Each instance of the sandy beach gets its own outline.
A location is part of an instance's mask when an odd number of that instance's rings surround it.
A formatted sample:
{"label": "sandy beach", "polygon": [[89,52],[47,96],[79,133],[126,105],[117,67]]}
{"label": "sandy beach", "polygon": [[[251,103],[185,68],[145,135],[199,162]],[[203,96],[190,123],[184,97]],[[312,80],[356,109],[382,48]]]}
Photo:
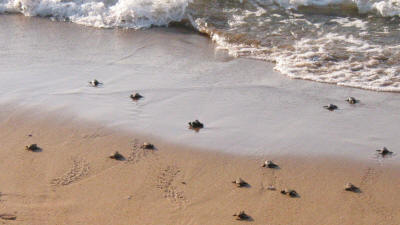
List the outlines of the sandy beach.
{"label": "sandy beach", "polygon": [[[151,138],[111,129],[66,117],[62,118],[49,114],[42,113],[43,119],[38,119],[29,115],[19,114],[8,107],[2,107],[1,113],[0,152],[0,175],[1,181],[0,213],[14,214],[17,218],[13,221],[0,220],[4,224],[210,224],[342,224],[372,224],[395,225],[400,223],[399,166],[386,165],[386,159],[376,159],[367,163],[338,157],[284,157],[269,155],[262,157],[246,157],[182,147]],[[242,209],[252,218],[250,222],[236,220],[232,215]],[[294,189],[300,195],[296,199],[279,193],[285,188]],[[273,159],[280,169],[273,169],[260,167],[266,159]],[[360,188],[361,193],[348,192],[343,189],[348,181]],[[157,150],[144,150],[139,147],[145,140],[155,144]],[[231,182],[240,176],[250,186],[239,188]],[[25,151],[25,145],[36,143],[43,150],[39,152]],[[126,158],[122,162],[107,157],[114,151],[118,151]],[[268,190],[268,186],[274,186],[277,190]]]}
{"label": "sandy beach", "polygon": [[[144,225],[157,224],[190,225],[211,224],[326,225],[400,225],[400,164],[398,135],[400,131],[400,95],[396,93],[383,93],[301,80],[290,79],[273,70],[273,65],[266,62],[232,57],[223,51],[216,50],[209,38],[181,27],[155,28],[137,31],[121,29],[99,29],[34,17],[30,18],[17,15],[0,15],[1,38],[0,72],[2,80],[0,88],[0,224],[52,225],[57,224],[133,224]],[[205,128],[198,133],[188,129],[187,123],[196,119],[205,123]],[[243,210],[251,217],[248,221],[239,221],[232,215]],[[395,153],[383,158],[375,151],[385,146]],[[128,96],[136,90],[145,96],[141,101],[133,102]],[[87,83],[95,77],[105,84],[95,89]],[[349,181],[360,189],[358,193],[343,190]],[[275,169],[260,166],[267,160],[272,160],[280,167]],[[294,189],[299,195],[294,198],[280,193],[285,189]],[[148,151],[139,147],[145,142],[153,143],[157,149]],[[25,150],[25,146],[36,143],[41,151],[34,152]],[[361,100],[358,104],[350,105],[345,100],[349,95]],[[245,187],[238,187],[233,183],[239,177],[249,184]],[[339,109],[331,112],[322,107],[331,103],[338,105]],[[125,160],[115,160],[108,157],[117,150]]]}

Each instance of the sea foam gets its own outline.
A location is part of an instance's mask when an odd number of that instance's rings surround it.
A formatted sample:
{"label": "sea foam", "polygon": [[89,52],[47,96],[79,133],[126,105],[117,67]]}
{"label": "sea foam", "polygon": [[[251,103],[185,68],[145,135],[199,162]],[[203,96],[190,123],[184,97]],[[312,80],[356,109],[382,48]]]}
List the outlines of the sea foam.
{"label": "sea foam", "polygon": [[[140,29],[155,26],[167,26],[172,22],[190,21],[192,26],[200,32],[207,34],[218,44],[218,48],[225,49],[232,55],[238,57],[247,57],[276,63],[275,69],[292,78],[310,80],[379,91],[389,91],[400,92],[400,28],[399,24],[400,0],[238,0],[102,0],[0,0],[0,13],[20,13],[26,16],[38,16],[90,26],[105,28],[125,28]],[[349,14],[344,9],[351,9]],[[371,13],[367,16],[361,14]]]}
{"label": "sea foam", "polygon": [[172,21],[180,21],[184,15],[187,6],[189,2],[188,0],[107,0],[102,1],[91,0],[93,1],[77,0],[66,1],[58,0],[0,0],[0,12],[5,13],[21,13],[26,16],[35,16],[50,17],[62,20],[70,21],[78,24],[90,26],[108,28],[113,27],[142,28],[146,28],[154,25],[158,26],[167,25]]}

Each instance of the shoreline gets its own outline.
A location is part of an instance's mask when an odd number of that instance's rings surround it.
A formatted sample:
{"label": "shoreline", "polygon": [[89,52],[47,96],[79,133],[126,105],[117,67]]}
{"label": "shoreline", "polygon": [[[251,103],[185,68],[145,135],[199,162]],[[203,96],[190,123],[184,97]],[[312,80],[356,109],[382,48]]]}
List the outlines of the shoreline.
{"label": "shoreline", "polygon": [[[295,157],[267,155],[262,157],[250,156],[241,156],[211,151],[201,151],[130,133],[127,133],[74,119],[52,117],[51,113],[42,113],[42,119],[34,119],[32,115],[14,114],[6,118],[7,111],[2,110],[0,114],[2,124],[0,135],[0,160],[0,176],[2,180],[0,203],[0,213],[16,214],[17,219],[8,224],[207,224],[239,224],[231,215],[242,209],[252,217],[252,224],[361,224],[377,224],[394,225],[399,223],[400,217],[396,212],[400,209],[400,198],[398,194],[399,180],[395,178],[399,175],[400,167],[385,163],[387,160],[364,162],[332,157]],[[297,191],[300,197],[293,199],[278,192],[285,188],[291,188]],[[344,186],[348,181],[361,188],[361,193],[352,193],[344,191]],[[261,168],[261,164],[268,159],[272,159],[279,165],[280,169]],[[118,151],[125,156],[126,161],[117,161],[107,158],[112,151]],[[42,148],[42,152],[29,152],[24,150],[24,145],[35,143]],[[243,188],[238,188],[230,182],[239,177],[251,185]],[[143,150],[137,147],[145,141],[154,143],[157,150]],[[276,187],[275,191],[267,190],[270,185]]]}
{"label": "shoreline", "polygon": [[[0,83],[0,199],[0,224],[36,225],[73,224],[158,224],[191,225],[208,224],[331,225],[400,225],[400,181],[397,177],[400,173],[398,133],[400,126],[396,112],[400,111],[400,96],[388,93],[380,93],[313,82],[288,79],[272,70],[272,65],[248,59],[233,59],[222,52],[216,52],[209,40],[202,36],[178,29],[158,29],[134,32],[117,30],[83,29],[73,24],[56,24],[44,19],[2,16],[4,34],[16,34],[5,46],[9,49],[1,59],[9,67],[0,67],[4,82]],[[187,122],[198,119],[205,123],[205,128],[198,133],[188,130]],[[384,146],[395,152],[392,157],[380,158],[374,150]],[[237,221],[232,215],[243,210],[251,217],[251,221]],[[129,95],[136,90],[145,96],[143,101],[132,102]],[[349,181],[361,189],[360,194],[343,190]],[[298,198],[292,198],[279,192],[285,188],[297,190]],[[95,78],[106,84],[99,88],[88,87],[87,82]],[[231,182],[240,177],[248,183],[247,187],[238,188]],[[274,169],[260,167],[267,160],[273,160],[280,168]],[[157,150],[144,150],[139,147],[144,142],[154,143]],[[360,104],[350,105],[344,101],[349,95],[361,100]],[[337,104],[340,109],[331,113],[322,106],[330,103]],[[37,152],[25,151],[25,145],[36,144],[42,149]],[[108,157],[117,150],[125,160],[117,161]],[[3,214],[15,216],[16,220],[4,220]],[[277,190],[268,190],[272,184]]]}
{"label": "shoreline", "polygon": [[[348,155],[335,154],[335,153],[328,154],[321,152],[321,154],[308,152],[304,153],[295,151],[281,153],[274,151],[265,151],[259,154],[234,152],[230,152],[214,147],[208,148],[191,145],[186,142],[175,142],[164,137],[147,133],[143,133],[133,130],[126,129],[117,125],[111,126],[100,122],[83,119],[67,113],[63,113],[58,110],[45,110],[34,107],[30,107],[14,106],[10,104],[2,104],[0,112],[0,123],[10,126],[10,119],[15,127],[25,127],[27,133],[31,134],[35,129],[35,123],[39,123],[39,128],[43,130],[50,129],[64,129],[68,133],[74,133],[70,131],[77,130],[80,132],[86,132],[93,133],[95,130],[102,134],[100,136],[114,135],[122,138],[135,137],[134,139],[143,141],[152,140],[165,148],[170,149],[176,148],[180,151],[203,154],[217,155],[222,158],[226,157],[241,158],[245,158],[249,160],[261,160],[259,163],[260,165],[264,162],[261,158],[268,158],[271,156],[277,159],[286,159],[294,161],[298,159],[305,161],[322,160],[344,161],[349,164],[354,163],[358,165],[371,163],[375,165],[386,166],[390,168],[400,168],[400,166],[397,152],[383,157],[374,150],[371,150],[366,153],[366,157],[351,157]],[[197,133],[186,126],[187,133],[197,135]],[[31,133],[27,127],[30,127]],[[33,123],[27,122],[32,121]]]}
{"label": "shoreline", "polygon": [[[43,18],[26,18],[22,16],[2,16],[5,37],[11,41],[2,47],[9,50],[0,58],[7,67],[0,67],[3,80],[0,84],[0,105],[18,105],[30,111],[45,110],[64,116],[75,117],[111,127],[158,137],[180,145],[250,155],[274,154],[278,155],[311,154],[340,156],[361,159],[367,161],[374,157],[375,150],[385,146],[390,150],[400,149],[396,134],[400,132],[400,125],[395,112],[400,111],[400,95],[389,93],[381,93],[300,80],[289,79],[274,71],[272,64],[244,58],[233,59],[223,51],[218,51],[208,38],[189,31],[175,28],[159,28],[141,31],[88,28],[66,23],[55,23]],[[206,125],[199,133],[187,132],[187,123],[197,119]],[[101,88],[90,88],[87,82],[96,78],[105,84]],[[129,96],[132,92],[138,92],[145,97],[139,102],[132,102]],[[350,96],[360,99],[360,104],[350,105],[344,100]],[[329,104],[336,104],[340,109],[331,113],[322,107]],[[6,34],[16,34],[11,40]]]}

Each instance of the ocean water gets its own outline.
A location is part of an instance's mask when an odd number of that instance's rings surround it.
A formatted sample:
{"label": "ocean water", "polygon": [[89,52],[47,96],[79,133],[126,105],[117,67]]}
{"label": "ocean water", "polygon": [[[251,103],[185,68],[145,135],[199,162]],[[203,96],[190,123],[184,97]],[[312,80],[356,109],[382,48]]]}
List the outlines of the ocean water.
{"label": "ocean water", "polygon": [[275,63],[275,69],[292,78],[309,80],[378,91],[400,92],[400,2],[396,0],[0,0],[0,13],[18,13],[28,16],[48,17],[53,20],[66,21],[83,25],[104,28],[146,29],[155,26],[167,26],[172,23],[181,23],[207,35],[217,43],[217,48],[226,50],[233,56],[263,60]]}
{"label": "ocean water", "polygon": [[[62,22],[54,22],[45,18],[16,15],[0,15],[0,112],[4,115],[23,112],[41,118],[51,117],[67,123],[71,120],[85,125],[87,121],[115,129],[144,135],[152,142],[158,138],[182,145],[246,155],[332,155],[388,163],[400,163],[398,155],[383,160],[377,157],[375,150],[384,146],[398,154],[400,147],[398,136],[400,129],[400,97],[398,93],[377,92],[288,78],[273,70],[273,64],[258,60],[231,57],[224,51],[215,50],[215,45],[208,37],[186,29],[174,27],[138,30],[128,29],[101,29]],[[196,119],[202,121],[206,127],[197,133],[188,128],[188,122]],[[145,98],[134,103],[128,96],[137,90]],[[95,78],[105,83],[97,88],[89,86],[87,82]],[[340,110],[331,112],[321,107],[331,103],[338,105]],[[345,100],[349,95],[361,100],[358,105],[350,105]],[[32,127],[31,133],[35,136],[37,131]]]}

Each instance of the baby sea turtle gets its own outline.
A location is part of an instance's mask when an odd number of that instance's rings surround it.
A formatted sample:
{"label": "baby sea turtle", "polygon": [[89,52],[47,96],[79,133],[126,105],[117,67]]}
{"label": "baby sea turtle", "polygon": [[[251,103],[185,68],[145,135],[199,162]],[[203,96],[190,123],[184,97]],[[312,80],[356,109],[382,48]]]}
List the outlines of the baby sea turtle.
{"label": "baby sea turtle", "polygon": [[389,155],[393,153],[394,152],[389,151],[386,147],[381,148],[383,149],[376,150],[378,153],[379,154],[383,156]]}
{"label": "baby sea turtle", "polygon": [[17,216],[16,216],[12,214],[2,213],[4,214],[0,214],[0,218],[4,220],[16,220]]}
{"label": "baby sea turtle", "polygon": [[117,151],[113,152],[109,157],[109,158],[117,160],[123,160],[124,158],[124,156]]}
{"label": "baby sea turtle", "polygon": [[350,104],[355,104],[359,101],[353,97],[349,97],[349,98],[345,100]]}
{"label": "baby sea turtle", "polygon": [[347,183],[345,186],[345,190],[347,191],[354,192],[360,192],[360,189],[351,183]]}
{"label": "baby sea turtle", "polygon": [[38,144],[31,144],[27,146],[25,146],[25,148],[26,150],[35,152],[36,151],[40,151],[41,149],[36,145]]}
{"label": "baby sea turtle", "polygon": [[333,111],[339,108],[337,106],[333,104],[329,104],[328,106],[323,106],[324,108],[330,111]]}
{"label": "baby sea turtle", "polygon": [[90,80],[89,84],[94,87],[96,87],[102,84],[102,83],[95,79],[91,81]]}
{"label": "baby sea turtle", "polygon": [[236,217],[236,220],[249,220],[250,218],[251,217],[247,215],[244,211],[240,211],[239,213],[236,213],[232,215]]}
{"label": "baby sea turtle", "polygon": [[273,168],[279,168],[277,167],[279,166],[272,161],[269,160],[265,161],[263,165],[262,166],[262,167]]}
{"label": "baby sea turtle", "polygon": [[150,143],[146,142],[144,142],[141,147],[143,149],[151,150],[155,149],[154,145]]}
{"label": "baby sea turtle", "polygon": [[130,97],[133,101],[137,101],[141,99],[142,98],[144,97],[138,93],[133,93],[135,94],[131,94]]}
{"label": "baby sea turtle", "polygon": [[199,129],[204,128],[203,122],[202,124],[199,120],[194,120],[196,121],[190,122],[188,123],[191,130],[192,129]]}
{"label": "baby sea turtle", "polygon": [[236,184],[237,187],[241,187],[248,186],[248,183],[241,179],[242,178],[238,178],[234,181],[231,182],[235,184]]}
{"label": "baby sea turtle", "polygon": [[281,194],[287,195],[293,198],[296,197],[298,197],[298,193],[294,190],[290,189],[283,189],[285,190],[281,190]]}

